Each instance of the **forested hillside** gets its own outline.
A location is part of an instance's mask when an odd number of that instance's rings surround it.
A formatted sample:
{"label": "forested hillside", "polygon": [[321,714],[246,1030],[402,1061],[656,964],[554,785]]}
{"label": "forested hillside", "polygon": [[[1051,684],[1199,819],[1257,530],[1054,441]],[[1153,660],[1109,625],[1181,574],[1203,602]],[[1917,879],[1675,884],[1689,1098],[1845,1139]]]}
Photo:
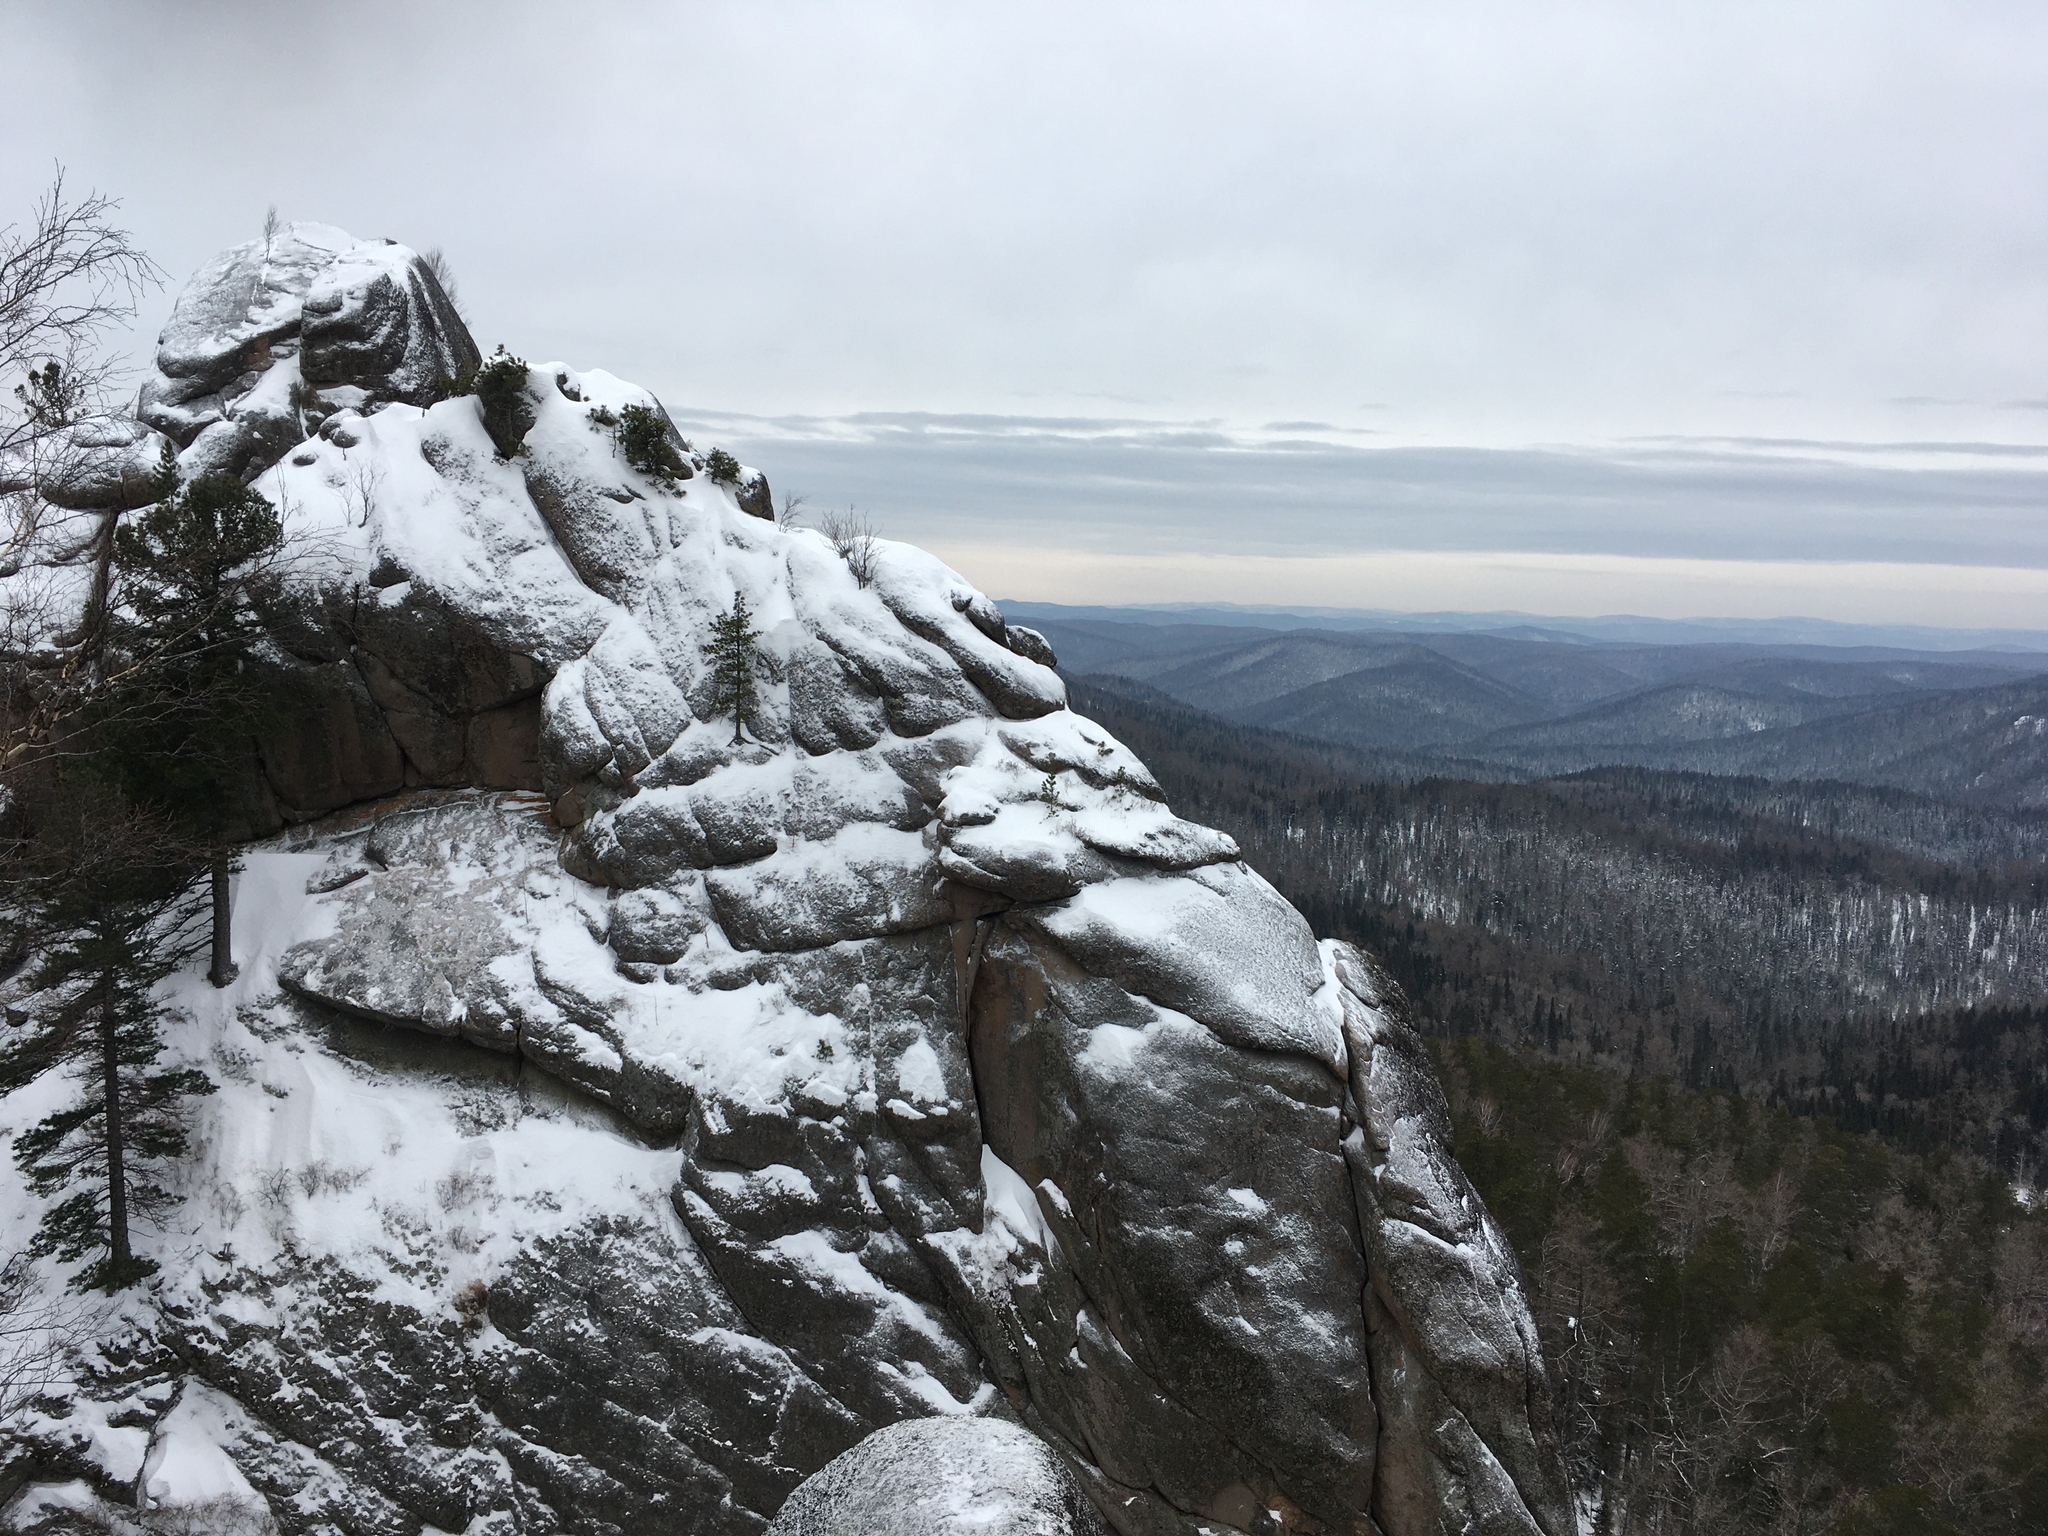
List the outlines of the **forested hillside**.
{"label": "forested hillside", "polygon": [[1550,1062],[1470,1039],[1439,1044],[1461,1161],[1515,1244],[1531,1283],[1538,1326],[1556,1378],[1575,1480],[1601,1503],[1595,1530],[1606,1532],[1827,1532],[1834,1536],[1917,1536],[2048,1531],[2048,1215],[2026,1212],[1981,1161],[1953,1153],[1901,1154],[1877,1140],[1733,1096]]}
{"label": "forested hillside", "polygon": [[1153,766],[1180,813],[1224,828],[1320,930],[1380,949],[1435,1029],[1529,1046],[1554,1059],[1741,1090],[1756,1101],[1827,1113],[1845,1127],[1875,1127],[1908,1146],[1964,1145],[2024,1178],[2041,1171],[2048,1114],[2048,815],[1952,805],[1892,790],[1612,768],[1530,784],[1387,778],[1389,760],[1231,724],[1162,700],[1141,701],[1080,682],[1075,704],[1112,728]]}
{"label": "forested hillside", "polygon": [[1320,930],[1379,948],[1411,995],[1451,1100],[1459,1158],[1518,1249],[1557,1386],[1573,1469],[1597,1532],[1762,1531],[1894,1536],[2048,1531],[2048,1214],[2014,1195],[2039,1179],[2048,1123],[2048,817],[1960,806],[1892,790],[1611,768],[1530,784],[1421,777],[1414,762],[1239,726],[1159,698],[1135,699],[1121,680],[1114,691],[1076,683],[1075,705],[1106,723],[1151,764],[1180,813],[1224,827]]}
{"label": "forested hillside", "polygon": [[1038,618],[1072,675],[1097,675],[1105,685],[1141,697],[1157,695],[1232,721],[1403,758],[1445,777],[1529,779],[1618,764],[1787,780],[1833,779],[1997,807],[2048,808],[2048,655],[2010,650],[1927,652],[1891,648],[1745,643],[1626,644],[1549,631],[1413,633]]}

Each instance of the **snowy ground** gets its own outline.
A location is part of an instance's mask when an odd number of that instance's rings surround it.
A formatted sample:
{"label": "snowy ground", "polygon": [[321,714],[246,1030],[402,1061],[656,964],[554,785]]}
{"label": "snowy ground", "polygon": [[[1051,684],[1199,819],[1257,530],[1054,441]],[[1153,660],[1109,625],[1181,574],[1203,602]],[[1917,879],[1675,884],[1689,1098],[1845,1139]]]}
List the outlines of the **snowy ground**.
{"label": "snowy ground", "polygon": [[[289,944],[326,932],[332,898],[308,894],[307,881],[328,866],[327,841],[295,837],[252,848],[234,889],[238,981],[216,992],[195,966],[165,985],[168,1058],[204,1069],[220,1091],[192,1102],[192,1156],[167,1173],[182,1202],[162,1229],[137,1232],[137,1248],[162,1266],[150,1283],[119,1298],[85,1297],[74,1305],[81,1331],[100,1340],[151,1332],[158,1309],[207,1311],[207,1287],[256,1275],[297,1272],[307,1257],[330,1257],[374,1284],[376,1301],[442,1315],[525,1246],[607,1213],[665,1225],[687,1242],[667,1198],[683,1154],[644,1145],[611,1114],[508,1058],[375,1025],[313,1021],[279,991],[275,965]],[[138,1426],[162,1401],[122,1402],[75,1380],[59,1384],[23,1428],[68,1441],[79,1459],[166,1509],[255,1496],[222,1449],[238,1411],[230,1400],[197,1382],[176,1384],[177,1405],[151,1429]],[[25,1247],[42,1212],[10,1156],[0,1167],[0,1229],[10,1250]],[[9,1143],[76,1090],[75,1083],[46,1077],[0,1101],[0,1124]],[[39,1502],[75,1503],[90,1496],[82,1483],[30,1490],[15,1519]],[[38,1269],[47,1296],[61,1295],[67,1274],[47,1260]],[[292,1309],[288,1282],[263,1300],[276,1313]],[[487,1326],[474,1347],[492,1347]]]}

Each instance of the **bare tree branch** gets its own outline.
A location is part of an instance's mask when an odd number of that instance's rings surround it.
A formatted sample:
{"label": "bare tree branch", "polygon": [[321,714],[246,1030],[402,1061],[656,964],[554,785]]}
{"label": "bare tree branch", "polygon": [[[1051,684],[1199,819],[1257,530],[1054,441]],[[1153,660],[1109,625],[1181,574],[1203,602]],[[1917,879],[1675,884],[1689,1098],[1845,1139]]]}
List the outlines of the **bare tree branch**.
{"label": "bare tree branch", "polygon": [[27,228],[12,225],[0,230],[0,375],[22,374],[33,365],[95,351],[105,332],[132,317],[142,296],[163,283],[165,273],[113,219],[119,201],[94,191],[71,201],[59,166],[48,190],[40,198]]}
{"label": "bare tree branch", "polygon": [[871,519],[849,506],[844,512],[828,512],[822,520],[821,528],[862,589],[872,584],[877,565],[879,535]]}
{"label": "bare tree branch", "polygon": [[119,202],[96,191],[72,199],[60,165],[26,224],[0,228],[0,513],[0,577],[10,576],[29,560],[53,513],[40,488],[65,479],[66,456],[77,452],[69,429],[108,412],[111,389],[121,372],[102,351],[107,333],[132,318],[143,295],[162,284],[165,274],[114,219]]}
{"label": "bare tree branch", "polygon": [[26,1254],[17,1252],[0,1265],[0,1432],[5,1432],[38,1396],[60,1380],[66,1356],[85,1334],[85,1314],[80,1304],[68,1298],[52,1300],[45,1296]]}

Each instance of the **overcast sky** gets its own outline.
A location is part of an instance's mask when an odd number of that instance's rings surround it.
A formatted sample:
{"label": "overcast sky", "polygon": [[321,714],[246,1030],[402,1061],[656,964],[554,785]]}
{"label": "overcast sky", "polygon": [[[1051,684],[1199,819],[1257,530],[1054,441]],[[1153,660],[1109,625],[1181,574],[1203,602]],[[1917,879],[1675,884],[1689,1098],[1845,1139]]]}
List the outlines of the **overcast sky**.
{"label": "overcast sky", "polygon": [[[1199,599],[1408,608],[1513,607],[1541,613],[1785,614],[2048,629],[2048,7],[2018,4],[1234,5],[571,5],[25,4],[0,4],[10,95],[0,154],[0,208],[19,216],[56,162],[123,202],[130,225],[179,281],[215,250],[258,233],[266,208],[449,253],[481,343],[614,372],[655,389],[695,438],[724,443],[820,508],[855,502],[892,534],[932,545],[997,596],[1094,602]],[[149,305],[137,339],[145,350],[170,301]]]}

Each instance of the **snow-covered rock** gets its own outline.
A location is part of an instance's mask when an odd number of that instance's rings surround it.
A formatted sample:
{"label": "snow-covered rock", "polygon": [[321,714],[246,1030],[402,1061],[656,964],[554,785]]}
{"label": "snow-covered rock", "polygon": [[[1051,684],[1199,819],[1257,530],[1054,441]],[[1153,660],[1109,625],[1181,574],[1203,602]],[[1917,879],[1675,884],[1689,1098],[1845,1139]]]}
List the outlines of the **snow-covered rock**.
{"label": "snow-covered rock", "polygon": [[327,225],[296,223],[222,253],[198,272],[180,293],[158,343],[154,370],[140,388],[136,415],[178,443],[187,475],[216,471],[240,474],[268,465],[336,409],[400,401],[424,406],[436,397],[443,381],[480,362],[477,346],[426,263],[412,251],[389,241],[360,241]]}
{"label": "snow-covered rock", "polygon": [[[1397,990],[1366,956],[1315,936],[1224,835],[1174,817],[1142,762],[1069,709],[1048,648],[929,554],[882,541],[864,581],[822,536],[762,519],[763,478],[648,477],[624,462],[606,417],[654,398],[604,373],[534,367],[523,453],[500,457],[471,398],[435,400],[415,386],[456,344],[410,253],[299,225],[275,243],[226,253],[182,294],[144,410],[192,459],[215,430],[304,541],[275,635],[316,704],[252,756],[233,990],[178,984],[179,1050],[217,1076],[155,1289],[112,1312],[68,1396],[34,1428],[50,1471],[133,1487],[159,1440],[217,1423],[216,1447],[291,1532],[762,1530],[805,1476],[899,1421],[1016,1419],[1125,1536],[1208,1531],[1567,1532],[1572,1515],[1515,1259],[1451,1157],[1447,1117]],[[742,741],[713,707],[709,626],[742,595],[760,633],[760,707]],[[320,427],[277,448],[244,407],[285,373],[321,384]],[[858,1505],[850,1472],[790,1530]]]}
{"label": "snow-covered rock", "polygon": [[800,1485],[770,1527],[772,1536],[1102,1536],[1103,1526],[1072,1478],[1044,1442],[1018,1426],[998,1420],[979,1418],[910,1420],[876,1432]]}

